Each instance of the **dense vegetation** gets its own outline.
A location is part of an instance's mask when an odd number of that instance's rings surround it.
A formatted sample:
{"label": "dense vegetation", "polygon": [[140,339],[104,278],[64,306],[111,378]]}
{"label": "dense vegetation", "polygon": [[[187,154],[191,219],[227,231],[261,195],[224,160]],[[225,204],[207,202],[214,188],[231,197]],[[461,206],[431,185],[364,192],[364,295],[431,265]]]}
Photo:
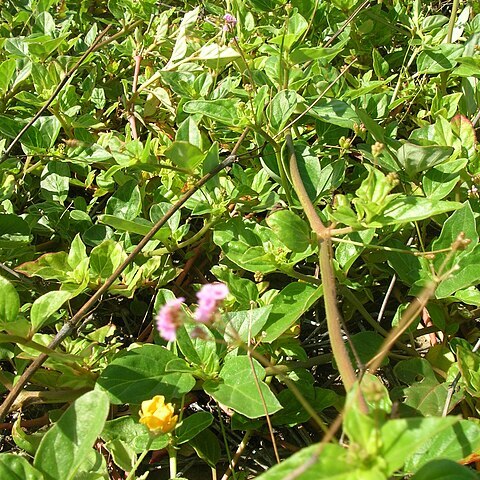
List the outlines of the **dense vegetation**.
{"label": "dense vegetation", "polygon": [[1,479],[60,480],[167,478],[391,480],[480,479],[474,468],[480,452],[480,358],[479,354],[480,282],[480,155],[475,132],[480,119],[480,6],[476,0],[446,2],[413,0],[356,1],[352,0],[234,0],[201,2],[27,0],[3,1],[0,13],[0,379]]}

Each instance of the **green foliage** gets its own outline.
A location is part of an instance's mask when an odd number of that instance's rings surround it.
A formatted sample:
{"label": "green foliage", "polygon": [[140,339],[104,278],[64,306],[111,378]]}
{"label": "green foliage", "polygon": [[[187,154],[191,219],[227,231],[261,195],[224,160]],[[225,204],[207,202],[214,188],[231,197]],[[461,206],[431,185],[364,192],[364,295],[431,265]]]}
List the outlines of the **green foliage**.
{"label": "green foliage", "polygon": [[[12,408],[21,412],[0,455],[0,478],[33,480],[121,478],[146,478],[150,470],[169,467],[171,477],[195,478],[193,456],[221,475],[241,444],[234,478],[284,479],[473,479],[479,476],[463,464],[476,461],[479,448],[480,357],[474,345],[478,337],[480,173],[478,134],[480,99],[480,10],[475,2],[430,2],[291,1],[257,0],[206,3],[112,0],[108,2],[40,0],[2,3],[0,27],[0,394],[22,385]],[[150,432],[141,404],[160,394],[179,416],[171,432]],[[332,355],[327,326],[334,316],[351,363],[362,381],[345,393],[338,354]],[[198,322],[202,299],[194,297],[204,283],[225,283],[230,295],[213,301],[213,318]],[[161,338],[155,326],[179,297],[184,299],[174,318],[175,341]],[[318,264],[326,232],[332,233],[331,279]],[[235,161],[200,185],[199,180],[229,156],[237,143]],[[47,357],[23,389],[22,377],[40,353]],[[334,429],[343,444],[319,443],[324,427]],[[405,318],[432,283],[434,292],[410,318]],[[384,351],[388,332],[410,320]],[[322,302],[333,297],[339,316]],[[295,161],[303,188],[295,183]],[[329,229],[319,233],[316,217]],[[383,351],[378,372],[371,368]],[[147,234],[150,238],[139,253],[138,246]],[[106,24],[111,29],[96,42]]]}

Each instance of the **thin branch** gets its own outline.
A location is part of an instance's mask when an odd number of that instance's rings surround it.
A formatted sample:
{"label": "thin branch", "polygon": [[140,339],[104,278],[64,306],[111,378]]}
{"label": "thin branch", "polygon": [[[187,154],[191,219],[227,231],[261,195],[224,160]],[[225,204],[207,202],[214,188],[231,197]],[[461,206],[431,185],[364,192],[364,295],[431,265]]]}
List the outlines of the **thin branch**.
{"label": "thin branch", "polygon": [[110,37],[107,38],[103,41],[97,44],[96,48],[93,50],[95,51],[102,48],[106,45],[109,44],[114,41],[133,30],[144,22],[144,20],[138,20],[126,26],[125,26],[119,31],[115,34]]}
{"label": "thin branch", "polygon": [[349,69],[355,62],[357,59],[355,56],[350,63],[341,69],[341,72],[337,76],[313,102],[297,117],[288,124],[279,132],[273,137],[275,138],[279,137],[283,133],[287,131],[304,116],[321,100],[324,96],[337,82]]}
{"label": "thin branch", "polygon": [[456,18],[459,5],[459,0],[453,0],[451,15],[450,16],[448,28],[446,41],[447,43],[451,43],[453,38],[453,33],[456,21]]}
{"label": "thin branch", "polygon": [[235,454],[228,467],[228,468],[220,480],[228,480],[233,469],[237,464],[241,455],[245,449],[252,434],[252,430],[247,430],[235,453]]}
{"label": "thin branch", "polygon": [[396,282],[396,274],[394,274],[391,280],[384,298],[379,312],[377,318],[377,322],[380,323],[382,319],[386,309],[387,304],[393,290],[394,286]]}
{"label": "thin branch", "polygon": [[355,9],[345,22],[329,40],[325,43],[324,48],[326,48],[330,46],[334,41],[347,27],[363,9],[369,2],[370,4],[370,0],[365,0],[360,6]]}
{"label": "thin branch", "polygon": [[390,331],[389,335],[385,340],[378,354],[369,361],[367,367],[372,375],[379,368],[383,360],[398,339],[418,316],[422,311],[435,291],[437,283],[433,282],[426,286],[421,293],[407,308],[404,312],[397,327]]}
{"label": "thin branch", "polygon": [[137,89],[141,63],[142,59],[141,55],[138,54],[134,56],[135,64],[133,81],[132,92],[132,99],[130,100],[128,120],[131,127],[132,137],[134,140],[138,139],[138,134],[136,124],[136,119],[134,110],[135,104],[134,100],[136,96]]}

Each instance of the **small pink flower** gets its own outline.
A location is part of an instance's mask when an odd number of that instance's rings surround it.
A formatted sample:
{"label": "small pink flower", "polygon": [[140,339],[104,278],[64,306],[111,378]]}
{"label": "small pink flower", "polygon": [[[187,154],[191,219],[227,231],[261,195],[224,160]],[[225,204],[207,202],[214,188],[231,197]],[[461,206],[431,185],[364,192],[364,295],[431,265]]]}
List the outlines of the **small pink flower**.
{"label": "small pink flower", "polygon": [[223,30],[227,32],[232,31],[233,31],[234,28],[237,22],[237,20],[232,14],[228,13],[224,15],[223,19],[225,23],[224,22]]}
{"label": "small pink flower", "polygon": [[222,283],[205,284],[197,294],[198,302],[198,307],[194,315],[195,319],[199,322],[206,324],[211,322],[216,312],[221,301],[225,299],[229,293],[228,287]]}
{"label": "small pink flower", "polygon": [[186,298],[180,297],[176,299],[168,300],[160,310],[156,318],[157,328],[161,337],[168,341],[172,341],[176,340],[176,333],[178,328],[183,325],[184,319],[184,314],[182,309],[182,305],[185,299]]}

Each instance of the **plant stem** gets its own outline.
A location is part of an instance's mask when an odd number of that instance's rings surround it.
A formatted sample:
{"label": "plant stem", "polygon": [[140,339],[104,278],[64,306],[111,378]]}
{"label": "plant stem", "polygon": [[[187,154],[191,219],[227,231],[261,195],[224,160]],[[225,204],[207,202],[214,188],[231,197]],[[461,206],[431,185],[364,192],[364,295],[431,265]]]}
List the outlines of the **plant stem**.
{"label": "plant stem", "polygon": [[459,0],[453,0],[452,9],[449,21],[447,36],[447,43],[451,43],[453,38],[453,32],[455,25],[457,13],[459,5]]}
{"label": "plant stem", "polygon": [[252,430],[247,430],[244,435],[237,449],[233,458],[229,464],[229,466],[227,470],[222,477],[221,480],[228,480],[232,471],[238,462],[239,459],[247,445],[252,433]]}
{"label": "plant stem", "polygon": [[196,233],[191,237],[183,242],[179,243],[176,248],[172,250],[170,249],[162,248],[143,253],[143,257],[148,257],[159,256],[167,254],[179,249],[182,249],[193,244],[198,240],[202,238],[214,224],[218,222],[218,219],[215,219],[205,223],[203,227]]}
{"label": "plant stem", "polygon": [[347,391],[351,390],[354,384],[357,379],[346,348],[341,329],[341,317],[337,304],[335,280],[332,262],[333,256],[332,243],[330,237],[320,242],[320,267],[321,275],[324,291],[324,297],[327,325],[332,351],[344,384]]}
{"label": "plant stem", "polygon": [[173,446],[170,445],[168,448],[169,458],[170,478],[174,479],[176,477],[177,473],[177,449]]}
{"label": "plant stem", "polygon": [[[330,228],[325,227],[317,213],[313,204],[308,196],[299,171],[291,134],[289,133],[285,136],[290,155],[290,172],[292,183],[312,229],[316,234],[319,242],[320,254],[320,269],[323,288],[323,293],[327,322],[328,331],[333,354],[346,390],[350,391],[357,379],[344,342],[341,326],[341,318],[337,304],[335,280],[335,274],[333,268],[333,254]],[[367,407],[362,397],[360,403],[360,408],[366,411]]]}
{"label": "plant stem", "polygon": [[[446,39],[446,43],[452,43],[453,35],[459,4],[459,0],[453,0],[452,8],[449,21],[447,35]],[[444,95],[447,93],[447,82],[449,74],[449,70],[441,73],[440,78],[441,76],[441,88]]]}
{"label": "plant stem", "polygon": [[419,296],[413,300],[413,301],[404,312],[397,327],[390,331],[381,348],[378,354],[370,360],[367,367],[373,375],[380,366],[382,361],[398,338],[403,334],[408,327],[422,311],[435,291],[437,283],[433,282],[425,287]]}
{"label": "plant stem", "polygon": [[152,444],[155,437],[154,436],[150,436],[145,449],[138,458],[132,470],[131,470],[126,478],[126,480],[132,480],[135,478],[135,474],[137,469],[138,468],[148,452],[151,445]]}

